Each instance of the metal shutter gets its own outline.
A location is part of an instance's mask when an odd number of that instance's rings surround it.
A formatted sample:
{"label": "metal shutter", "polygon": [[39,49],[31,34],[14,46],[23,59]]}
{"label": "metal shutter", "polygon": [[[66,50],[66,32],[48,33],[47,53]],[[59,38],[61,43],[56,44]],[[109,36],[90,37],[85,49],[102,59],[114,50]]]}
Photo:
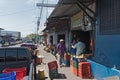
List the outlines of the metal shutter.
{"label": "metal shutter", "polygon": [[120,34],[120,0],[98,0],[98,14],[100,21],[100,34],[105,35],[109,35]]}

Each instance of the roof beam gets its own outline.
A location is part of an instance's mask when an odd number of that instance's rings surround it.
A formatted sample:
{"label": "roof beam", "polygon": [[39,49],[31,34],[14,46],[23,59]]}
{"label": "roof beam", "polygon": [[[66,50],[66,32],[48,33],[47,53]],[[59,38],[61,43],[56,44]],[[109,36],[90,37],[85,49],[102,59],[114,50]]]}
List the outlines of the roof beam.
{"label": "roof beam", "polygon": [[43,3],[45,4],[41,3],[37,3],[36,6],[38,7],[42,7],[40,6],[45,7],[55,7],[57,5],[55,4],[47,4]]}
{"label": "roof beam", "polygon": [[[95,16],[95,12],[93,11],[81,2],[79,0],[75,0],[78,1],[76,3],[79,7],[80,8],[84,11],[82,12],[85,12],[88,17],[93,21],[95,21],[95,17],[94,19]],[[86,10],[86,9],[94,15],[94,16],[91,16]]]}
{"label": "roof beam", "polygon": [[92,14],[95,14],[95,12],[93,11],[84,4],[78,0],[81,5],[85,8],[89,10]]}

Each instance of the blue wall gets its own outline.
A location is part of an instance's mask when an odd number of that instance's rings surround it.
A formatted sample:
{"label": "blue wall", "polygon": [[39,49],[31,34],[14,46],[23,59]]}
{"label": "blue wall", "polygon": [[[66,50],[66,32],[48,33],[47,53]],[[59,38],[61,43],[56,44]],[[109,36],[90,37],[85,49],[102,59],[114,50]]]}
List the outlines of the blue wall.
{"label": "blue wall", "polygon": [[120,71],[115,69],[116,68],[110,68],[95,62],[90,60],[87,61],[90,62],[91,66],[91,72],[94,78],[98,80],[102,80],[104,78],[111,76],[119,76],[120,79]]}
{"label": "blue wall", "polygon": [[[97,62],[106,66],[112,67],[115,66],[119,69],[120,69],[120,36],[119,32],[118,34],[112,34],[113,31],[114,32],[115,32],[114,27],[116,30],[116,27],[112,25],[109,25],[110,23],[107,22],[109,21],[104,22],[105,24],[102,23],[101,20],[103,20],[101,16],[105,16],[102,14],[106,13],[104,14],[108,13],[107,8],[108,5],[106,4],[110,4],[109,5],[109,6],[113,6],[115,5],[110,5],[111,4],[113,3],[109,3],[106,2],[110,0],[101,0],[101,2],[99,2],[99,0],[96,2],[97,6],[96,10],[97,14],[96,26],[95,33],[95,41],[94,39],[95,46],[94,44],[95,49],[94,50],[95,52],[93,60],[95,60]],[[107,29],[110,28],[106,25],[107,23],[109,26],[113,28],[113,30],[110,31],[109,29],[108,32],[109,30],[111,34],[105,35],[107,34],[101,34],[100,29],[103,28],[102,31],[105,31],[103,27],[106,27]],[[110,17],[106,17],[109,18],[104,20],[104,21],[107,20],[111,19]],[[111,0],[111,2],[113,2],[115,1]],[[117,24],[115,23],[113,22],[113,24]],[[117,2],[115,2],[116,3],[117,5]],[[116,1],[119,1],[120,2],[119,0]],[[103,4],[104,2],[105,4]],[[102,7],[102,11],[101,9]],[[101,22],[102,24],[100,24]],[[112,15],[112,12],[111,13]],[[104,26],[105,25],[107,26]]]}
{"label": "blue wall", "polygon": [[107,66],[112,67],[115,65],[119,70],[120,68],[120,35],[98,35],[96,36],[95,45],[95,51],[94,58],[93,59],[97,62],[103,64]]}
{"label": "blue wall", "polygon": [[[100,21],[102,20],[103,16],[105,17],[108,15],[104,16],[103,14],[106,13],[104,14],[108,13],[107,9],[108,5],[107,5],[105,4],[109,4],[110,7],[111,6],[115,6],[115,5],[110,5],[111,4],[112,4],[112,1],[114,2],[114,0],[112,0],[111,1],[110,3],[109,0],[97,0],[97,9],[96,7],[97,14],[95,32],[94,41],[94,56],[91,60],[95,62],[91,62],[91,66],[93,73],[94,76],[98,78],[100,80],[102,80],[99,78],[103,78],[104,77],[118,75],[120,78],[120,71],[119,73],[120,67],[120,33],[112,34],[112,32],[117,32],[115,31],[116,27],[116,26],[112,25],[110,25],[109,20],[112,20],[114,16],[113,14],[112,18],[108,17],[107,17],[108,18],[104,20],[106,22],[103,23],[105,24],[99,24],[101,23]],[[101,33],[104,29],[108,29],[109,33],[108,35],[104,34],[101,34]],[[110,29],[109,31],[109,25],[111,29],[111,27],[112,27],[111,31]],[[102,9],[103,10],[99,9],[102,7],[101,6],[103,6]],[[117,24],[115,23],[111,21],[112,23],[113,24]],[[116,69],[113,69],[113,67],[116,67]],[[120,26],[120,24],[118,28],[118,25],[117,27],[118,29]],[[98,2],[101,1],[101,4]],[[100,29],[102,30],[100,33]],[[118,3],[116,2],[115,2],[116,4]],[[118,30],[120,32],[119,28]],[[108,21],[106,21],[105,20],[108,20]],[[102,27],[99,26],[101,25]],[[116,1],[119,1],[120,2],[119,0]],[[110,8],[109,9],[110,11]],[[112,15],[112,12],[111,13]],[[107,34],[107,31],[106,32]]]}

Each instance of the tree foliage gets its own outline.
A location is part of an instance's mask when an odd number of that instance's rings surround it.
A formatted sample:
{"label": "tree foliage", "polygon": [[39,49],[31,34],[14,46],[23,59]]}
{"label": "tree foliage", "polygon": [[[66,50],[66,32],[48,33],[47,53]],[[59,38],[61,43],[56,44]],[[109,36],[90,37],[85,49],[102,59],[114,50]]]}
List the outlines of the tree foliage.
{"label": "tree foliage", "polygon": [[31,40],[36,41],[37,40],[38,42],[40,38],[41,37],[37,34],[32,33],[28,35],[23,39],[27,40]]}

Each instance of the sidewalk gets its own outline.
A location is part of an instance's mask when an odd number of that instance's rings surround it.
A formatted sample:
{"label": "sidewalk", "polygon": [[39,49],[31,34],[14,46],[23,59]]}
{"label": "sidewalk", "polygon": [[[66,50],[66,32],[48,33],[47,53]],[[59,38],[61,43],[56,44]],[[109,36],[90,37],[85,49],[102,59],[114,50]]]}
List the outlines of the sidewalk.
{"label": "sidewalk", "polygon": [[[50,53],[48,53],[43,50],[44,46],[40,45],[38,49],[40,50],[40,54],[46,57],[43,59],[43,62],[47,64],[44,64],[43,63],[40,65],[41,64],[37,65],[36,70],[37,68],[37,72],[36,72],[38,75],[38,70],[40,69],[44,69],[45,73],[45,74],[46,79],[44,80],[50,80],[49,76],[48,65],[47,65],[48,62],[56,60],[56,58]],[[76,76],[71,72],[69,67],[61,67],[63,68],[58,67],[58,73],[60,74],[61,78],[59,79],[53,79],[56,80],[96,80],[94,79],[81,79],[81,78]]]}

